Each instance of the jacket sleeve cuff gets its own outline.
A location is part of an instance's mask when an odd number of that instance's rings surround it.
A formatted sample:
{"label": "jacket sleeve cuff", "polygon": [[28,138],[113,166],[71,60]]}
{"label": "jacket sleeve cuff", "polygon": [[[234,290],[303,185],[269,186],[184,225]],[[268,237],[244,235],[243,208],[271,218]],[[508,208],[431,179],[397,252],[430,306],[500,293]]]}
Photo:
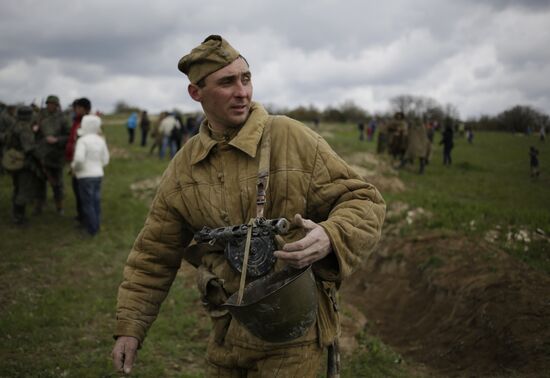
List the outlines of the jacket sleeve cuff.
{"label": "jacket sleeve cuff", "polygon": [[312,268],[316,276],[322,279],[323,281],[338,282],[342,280],[341,264],[340,260],[341,260],[335,247],[331,233],[334,232],[331,228],[328,222],[322,222],[320,225],[322,226],[330,240],[332,248],[332,252],[324,258],[318,261],[313,264]]}
{"label": "jacket sleeve cuff", "polygon": [[133,323],[126,321],[117,321],[115,332],[113,336],[115,340],[121,336],[129,336],[137,338],[139,342],[139,347],[140,349],[145,337],[145,331],[141,327],[137,326]]}

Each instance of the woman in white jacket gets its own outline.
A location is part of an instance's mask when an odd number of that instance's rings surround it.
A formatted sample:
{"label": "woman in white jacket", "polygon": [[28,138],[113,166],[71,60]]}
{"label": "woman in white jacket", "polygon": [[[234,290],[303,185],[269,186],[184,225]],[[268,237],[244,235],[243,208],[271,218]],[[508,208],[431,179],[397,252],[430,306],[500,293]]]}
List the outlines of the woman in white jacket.
{"label": "woman in white jacket", "polygon": [[101,200],[101,182],[104,174],[103,167],[107,165],[109,161],[109,152],[104,138],[100,135],[101,131],[101,119],[95,115],[86,115],[82,118],[81,125],[77,132],[79,137],[76,143],[74,158],[71,164],[72,169],[78,181],[78,189],[81,197],[84,222],[86,229],[90,235],[95,235],[99,231],[101,210],[100,206]]}

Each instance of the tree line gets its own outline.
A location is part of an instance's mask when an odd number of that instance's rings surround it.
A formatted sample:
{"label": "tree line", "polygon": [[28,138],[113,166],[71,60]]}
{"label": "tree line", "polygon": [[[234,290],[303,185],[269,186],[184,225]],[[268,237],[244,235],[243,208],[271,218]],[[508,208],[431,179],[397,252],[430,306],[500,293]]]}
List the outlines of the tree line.
{"label": "tree line", "polygon": [[415,117],[428,121],[435,121],[442,125],[445,119],[450,118],[456,124],[463,123],[468,127],[477,130],[500,131],[527,133],[536,131],[543,127],[550,128],[550,117],[541,111],[527,105],[516,105],[495,115],[483,115],[465,120],[461,119],[457,107],[450,103],[442,104],[430,97],[414,95],[399,95],[390,99],[390,111],[383,113],[376,113],[372,114],[352,101],[347,101],[338,106],[329,106],[322,110],[312,105],[308,106],[300,106],[290,109],[270,107],[270,112],[277,114],[284,114],[302,121],[311,122],[318,120],[322,122],[349,122],[356,123],[370,120],[374,117],[383,118],[392,117],[395,112],[403,112],[408,118]]}
{"label": "tree line", "polygon": [[[405,94],[396,96],[390,99],[390,109],[386,112],[371,113],[351,100],[345,101],[339,105],[331,106],[321,109],[313,105],[305,106],[301,105],[294,108],[283,108],[268,104],[266,108],[272,114],[281,114],[305,122],[356,123],[369,121],[373,118],[391,118],[395,112],[401,112],[409,118],[415,117],[427,121],[443,124],[446,119],[450,119],[456,124],[462,123],[466,126],[476,130],[501,131],[527,133],[537,131],[542,127],[550,128],[550,116],[528,105],[516,105],[495,115],[483,115],[465,120],[461,119],[457,107],[450,103],[442,104],[430,97],[425,96]],[[138,107],[128,105],[123,101],[118,101],[115,107],[115,113],[126,113],[132,111],[140,111]],[[181,113],[177,109],[173,109],[177,113]]]}

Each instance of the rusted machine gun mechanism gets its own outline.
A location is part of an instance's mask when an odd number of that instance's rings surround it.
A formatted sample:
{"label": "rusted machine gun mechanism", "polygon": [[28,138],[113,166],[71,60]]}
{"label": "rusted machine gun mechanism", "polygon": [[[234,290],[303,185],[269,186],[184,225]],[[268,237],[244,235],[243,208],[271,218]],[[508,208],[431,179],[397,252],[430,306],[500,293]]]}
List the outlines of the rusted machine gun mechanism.
{"label": "rusted machine gun mechanism", "polygon": [[246,241],[249,227],[252,227],[249,255],[247,266],[247,276],[252,277],[259,277],[264,275],[270,271],[276,260],[273,253],[277,248],[275,239],[275,235],[279,235],[286,234],[290,227],[290,222],[284,218],[269,219],[261,218],[257,218],[252,221],[253,225],[244,224],[213,229],[206,227],[195,233],[194,238],[197,243],[209,243],[213,245],[218,242],[225,244],[224,254],[230,265],[239,272],[242,272]]}

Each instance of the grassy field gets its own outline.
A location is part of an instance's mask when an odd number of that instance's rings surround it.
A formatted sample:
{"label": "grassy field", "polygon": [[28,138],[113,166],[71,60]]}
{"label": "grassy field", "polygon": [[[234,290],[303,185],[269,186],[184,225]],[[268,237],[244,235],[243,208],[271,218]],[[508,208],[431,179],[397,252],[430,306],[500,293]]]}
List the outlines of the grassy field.
{"label": "grassy field", "polygon": [[[405,183],[407,190],[400,193],[382,193],[387,202],[402,201],[413,207],[421,207],[435,214],[423,226],[428,228],[460,231],[473,236],[482,236],[491,230],[501,229],[501,238],[496,242],[509,252],[537,269],[550,273],[550,248],[546,241],[531,240],[528,245],[508,242],[507,234],[515,235],[522,230],[532,233],[539,229],[550,236],[550,142],[540,142],[537,136],[491,132],[477,132],[471,145],[463,138],[455,137],[455,147],[452,153],[453,162],[451,166],[443,166],[439,134],[435,134],[431,161],[423,175],[418,175],[418,162],[399,171],[399,178]],[[333,137],[328,138],[332,146],[343,156],[362,150],[374,153],[377,145],[373,142],[361,142],[353,125],[327,127]],[[539,179],[530,179],[529,146],[534,146],[539,150],[540,174]],[[408,231],[416,232],[414,227]]]}
{"label": "grassy field", "polygon": [[[148,155],[148,148],[127,144],[123,118],[107,117],[105,129],[112,152],[112,162],[106,169],[103,187],[103,217],[101,234],[92,239],[82,238],[74,226],[74,202],[67,176],[67,211],[63,218],[55,214],[52,203],[40,217],[32,217],[30,227],[23,229],[12,226],[10,220],[11,183],[9,176],[0,176],[0,327],[0,377],[102,377],[117,376],[111,366],[110,353],[113,343],[112,334],[117,291],[126,257],[148,211],[148,203],[133,196],[130,187],[132,183],[160,175],[168,163]],[[448,229],[480,236],[497,225],[507,228],[550,231],[550,149],[535,138],[508,134],[478,133],[472,146],[462,139],[457,140],[452,167],[442,167],[440,147],[434,144],[434,156],[424,175],[420,176],[410,168],[399,172],[408,189],[404,193],[384,194],[387,202],[404,201],[415,207],[422,207],[435,214],[424,227],[435,229]],[[178,277],[140,353],[134,377],[201,377],[209,320],[198,310],[198,294],[192,287],[193,278]],[[405,364],[397,364],[401,359],[379,341],[367,335],[361,335],[358,353],[344,360],[344,377],[407,376]],[[341,155],[364,151],[375,151],[374,143],[358,141],[355,125],[321,125],[322,130],[330,131],[329,141]],[[527,250],[501,240],[502,246],[537,269],[550,273],[548,243],[532,242]],[[529,176],[528,146],[539,146],[542,176],[534,182]]]}

